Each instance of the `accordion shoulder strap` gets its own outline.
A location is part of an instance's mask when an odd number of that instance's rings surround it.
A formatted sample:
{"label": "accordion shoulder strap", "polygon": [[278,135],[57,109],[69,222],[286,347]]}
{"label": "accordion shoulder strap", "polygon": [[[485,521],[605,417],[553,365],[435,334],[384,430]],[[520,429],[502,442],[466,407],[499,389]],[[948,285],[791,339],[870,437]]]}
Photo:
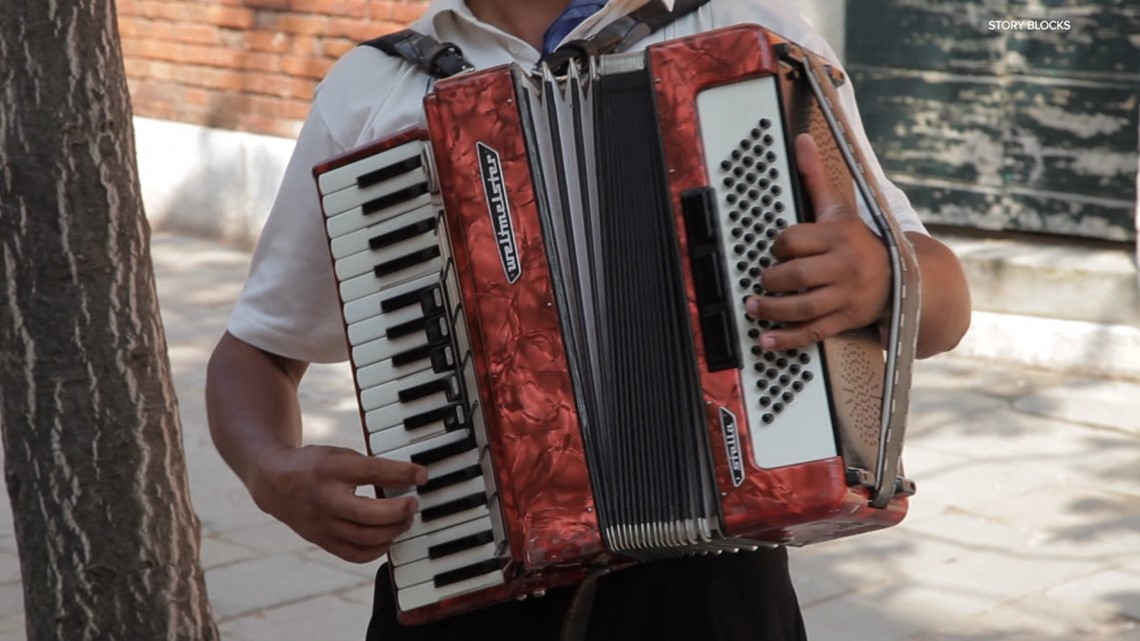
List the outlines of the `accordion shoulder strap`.
{"label": "accordion shoulder strap", "polygon": [[448,42],[441,43],[434,38],[411,29],[407,29],[361,43],[361,46],[371,46],[389,55],[399,57],[411,63],[436,79],[443,79],[475,68],[464,56],[460,48],[455,44]]}

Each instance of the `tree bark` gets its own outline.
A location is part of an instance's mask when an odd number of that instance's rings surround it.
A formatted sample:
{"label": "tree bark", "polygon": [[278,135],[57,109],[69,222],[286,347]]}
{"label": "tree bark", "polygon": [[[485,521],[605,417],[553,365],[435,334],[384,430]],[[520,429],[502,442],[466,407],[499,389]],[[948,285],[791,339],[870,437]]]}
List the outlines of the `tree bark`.
{"label": "tree bark", "polygon": [[129,100],[112,0],[6,0],[0,4],[0,403],[7,486],[11,498],[23,578],[29,641],[101,639],[217,639],[198,558],[200,528],[191,506],[179,422],[149,253],[149,229],[142,211]]}

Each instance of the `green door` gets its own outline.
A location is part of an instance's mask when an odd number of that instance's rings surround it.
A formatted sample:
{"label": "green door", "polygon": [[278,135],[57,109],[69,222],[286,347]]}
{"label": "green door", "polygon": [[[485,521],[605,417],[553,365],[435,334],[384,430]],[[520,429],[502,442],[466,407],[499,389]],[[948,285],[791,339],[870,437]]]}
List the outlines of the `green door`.
{"label": "green door", "polygon": [[1136,238],[1137,176],[1140,142],[1140,0],[854,0],[847,2],[847,67],[856,87],[866,128],[886,171],[908,194],[927,222],[975,228],[1027,231],[1127,241]]}

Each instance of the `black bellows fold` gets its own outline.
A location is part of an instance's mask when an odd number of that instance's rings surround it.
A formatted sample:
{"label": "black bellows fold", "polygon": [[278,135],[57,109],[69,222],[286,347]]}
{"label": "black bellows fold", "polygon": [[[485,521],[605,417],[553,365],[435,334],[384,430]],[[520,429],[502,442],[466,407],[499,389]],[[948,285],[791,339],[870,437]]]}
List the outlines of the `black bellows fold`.
{"label": "black bellows fold", "polygon": [[669,554],[671,549],[702,543],[719,529],[706,422],[698,376],[694,333],[690,323],[678,242],[656,114],[652,77],[643,60],[630,54],[615,69],[597,68],[588,77],[572,67],[567,78],[546,77],[539,82],[520,73],[515,75],[547,247],[599,516],[608,549],[649,557]]}

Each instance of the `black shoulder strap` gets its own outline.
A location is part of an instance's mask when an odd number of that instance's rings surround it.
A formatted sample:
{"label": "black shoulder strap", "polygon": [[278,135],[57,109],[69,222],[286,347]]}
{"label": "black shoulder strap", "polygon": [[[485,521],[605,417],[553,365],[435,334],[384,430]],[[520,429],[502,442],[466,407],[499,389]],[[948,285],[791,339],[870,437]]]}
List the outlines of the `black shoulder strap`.
{"label": "black shoulder strap", "polygon": [[437,79],[447,78],[462,72],[474,70],[474,66],[466,59],[458,46],[449,42],[441,43],[433,37],[408,29],[361,43],[361,46],[371,46],[389,55],[400,57]]}
{"label": "black shoulder strap", "polygon": [[635,44],[658,30],[695,11],[710,0],[675,0],[672,11],[660,0],[652,0],[637,10],[611,23],[590,38],[568,42],[543,58],[542,63],[557,71],[564,67],[571,59],[575,58],[628,51]]}

